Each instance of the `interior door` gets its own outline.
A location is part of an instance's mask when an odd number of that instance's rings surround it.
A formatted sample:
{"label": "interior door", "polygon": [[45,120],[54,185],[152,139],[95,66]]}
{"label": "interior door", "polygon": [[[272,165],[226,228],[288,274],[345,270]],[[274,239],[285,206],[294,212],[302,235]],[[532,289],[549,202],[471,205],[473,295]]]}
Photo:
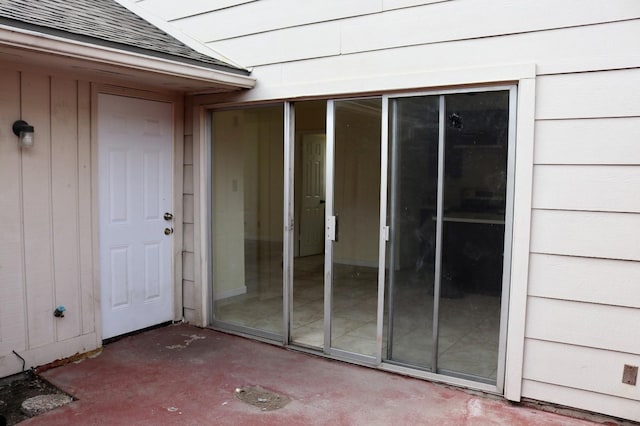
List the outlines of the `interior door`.
{"label": "interior door", "polygon": [[300,216],[300,241],[299,256],[308,256],[322,253],[324,248],[324,240],[325,198],[325,154],[326,134],[304,134],[302,138],[302,195],[302,206]]}
{"label": "interior door", "polygon": [[99,222],[100,234],[100,271],[103,338],[108,338],[147,327],[173,319],[173,300],[171,254],[172,214],[172,106],[168,103],[102,94],[98,99]]}

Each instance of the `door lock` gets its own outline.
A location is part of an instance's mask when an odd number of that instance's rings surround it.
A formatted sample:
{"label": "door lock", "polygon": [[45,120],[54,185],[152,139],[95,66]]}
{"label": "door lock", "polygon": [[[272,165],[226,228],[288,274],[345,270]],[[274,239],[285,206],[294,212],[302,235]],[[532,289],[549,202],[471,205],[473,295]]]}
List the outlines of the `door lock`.
{"label": "door lock", "polygon": [[173,233],[173,228],[165,228],[164,230],[164,234],[167,235],[169,235]]}
{"label": "door lock", "polygon": [[164,220],[169,221],[171,221],[173,218],[173,214],[168,212],[165,212],[163,218],[164,216]]}

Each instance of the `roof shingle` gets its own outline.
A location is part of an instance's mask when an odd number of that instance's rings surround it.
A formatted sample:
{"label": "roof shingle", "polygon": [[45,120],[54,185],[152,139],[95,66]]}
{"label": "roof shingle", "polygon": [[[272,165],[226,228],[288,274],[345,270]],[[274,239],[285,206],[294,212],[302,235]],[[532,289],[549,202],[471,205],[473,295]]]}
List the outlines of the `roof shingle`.
{"label": "roof shingle", "polygon": [[212,57],[199,53],[145,20],[113,0],[0,0],[0,23],[10,26],[34,30],[62,37],[120,49],[199,65],[214,69],[246,75],[248,71]]}

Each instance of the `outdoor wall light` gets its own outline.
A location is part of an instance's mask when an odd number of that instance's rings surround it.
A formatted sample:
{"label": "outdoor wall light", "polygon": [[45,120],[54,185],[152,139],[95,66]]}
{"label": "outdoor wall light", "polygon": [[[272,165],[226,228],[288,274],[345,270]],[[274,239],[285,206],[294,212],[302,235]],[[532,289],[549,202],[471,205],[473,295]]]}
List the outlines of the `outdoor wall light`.
{"label": "outdoor wall light", "polygon": [[22,120],[18,120],[13,123],[12,129],[14,134],[19,137],[19,147],[24,148],[32,147],[34,143],[34,127],[30,125],[26,122]]}

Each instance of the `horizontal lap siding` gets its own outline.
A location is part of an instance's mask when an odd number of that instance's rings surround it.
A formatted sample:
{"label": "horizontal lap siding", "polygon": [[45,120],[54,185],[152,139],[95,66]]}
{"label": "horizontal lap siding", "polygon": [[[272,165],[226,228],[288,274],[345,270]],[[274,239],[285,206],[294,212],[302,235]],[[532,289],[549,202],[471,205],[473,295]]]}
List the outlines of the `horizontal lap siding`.
{"label": "horizontal lap siding", "polygon": [[640,117],[615,118],[574,119],[554,120],[542,120],[537,122],[535,127],[536,145],[534,161],[536,165],[547,165],[551,164],[566,165],[640,165]]}
{"label": "horizontal lap siding", "polygon": [[630,399],[595,392],[587,391],[581,389],[530,380],[526,380],[523,384],[523,394],[532,399],[543,401],[549,400],[549,395],[554,395],[554,402],[568,407],[573,407],[589,411],[596,412],[618,417],[621,417],[622,413],[631,413],[629,418],[639,420],[638,414],[638,401]]}
{"label": "horizontal lap siding", "polygon": [[[176,26],[251,69],[258,82],[254,90],[224,97],[209,97],[201,102],[254,101],[404,89],[438,87],[437,75],[465,70],[467,78],[477,69],[523,64],[536,64],[535,138],[529,283],[518,282],[511,285],[528,286],[528,304],[522,396],[638,420],[638,388],[621,384],[622,364],[639,365],[639,348],[633,338],[632,322],[640,315],[640,196],[640,50],[631,48],[640,37],[640,1],[618,0],[604,3],[598,0],[539,1],[477,0],[434,1],[388,0],[349,3],[311,1],[308,10],[301,11],[288,0],[249,2],[215,13],[218,2],[198,10],[204,14],[183,19],[184,13],[176,10],[170,17]],[[140,4],[171,4],[170,0],[143,0]],[[320,3],[327,4],[326,9],[314,12]],[[225,17],[244,16],[229,23]]]}
{"label": "horizontal lap siding", "polygon": [[[543,58],[549,54],[552,58],[564,51],[568,56],[558,56],[556,60],[569,67],[581,65],[570,59],[586,51],[605,49],[600,56],[591,56],[591,60],[615,62],[630,57],[638,58],[639,54],[626,48],[626,43],[616,44],[610,37],[602,38],[602,29],[589,31],[589,26],[631,16],[640,17],[640,6],[626,8],[635,12],[627,15],[613,7],[608,13],[595,7],[587,8],[568,6],[570,2],[554,3],[574,10],[570,13],[560,14],[552,25],[545,21],[554,5],[539,6],[539,2],[507,2],[513,6],[502,8],[496,15],[502,19],[478,19],[478,8],[470,7],[458,20],[458,14],[452,11],[466,9],[459,5],[465,1],[453,1],[335,21],[323,21],[311,24],[284,28],[257,34],[253,33],[229,39],[216,39],[207,34],[202,34],[200,40],[206,40],[209,46],[248,66],[264,65],[319,57],[316,52],[325,52],[334,47],[332,39],[324,40],[320,35],[326,25],[339,22],[340,50],[333,55],[361,55],[383,49],[383,56],[388,62],[406,66],[405,72],[414,69],[411,61],[405,63],[403,55],[395,58],[410,46],[442,45],[434,53],[443,51],[448,54],[427,58],[413,58],[417,61],[428,60],[443,68],[451,61],[447,56],[458,58],[464,66],[475,66],[479,64],[514,63],[536,59],[541,55],[543,60],[535,61],[542,66],[549,66]],[[555,34],[545,36],[536,32],[558,31],[557,28],[567,35],[597,33],[598,36],[568,41]],[[309,49],[304,57],[300,57],[297,47],[301,40],[292,37],[296,35],[307,35]],[[554,38],[554,49],[548,49],[549,44],[529,42]],[[508,52],[493,50],[493,46],[514,50],[515,58]],[[378,69],[360,68],[360,72],[366,74],[377,73]],[[502,44],[489,40],[496,37],[506,39]],[[498,3],[492,1],[485,6],[492,10]],[[278,40],[281,44],[274,46],[269,44],[269,40]],[[531,16],[523,20],[520,15],[529,11]],[[194,31],[186,25],[182,30],[188,33]],[[455,49],[458,41],[463,41],[462,48]],[[455,55],[461,50],[465,51],[466,55]],[[487,47],[483,50],[476,50],[472,47]],[[198,26],[203,32],[207,27]],[[496,56],[500,58],[497,62],[492,59]],[[490,39],[482,44],[481,39]],[[467,42],[479,40],[472,44]]]}
{"label": "horizontal lap siding", "polygon": [[[242,100],[257,100],[331,93],[351,93],[359,91],[391,90],[413,86],[418,88],[439,84],[430,80],[428,73],[440,70],[460,70],[514,64],[535,63],[538,75],[640,67],[640,50],[628,50],[628,41],[637,38],[640,31],[640,20],[635,20],[526,33],[403,47],[338,55],[339,47],[335,41],[336,33],[325,39],[317,36],[324,32],[324,25],[336,25],[336,23],[317,24],[318,32],[307,38],[306,34],[312,33],[313,28],[300,27],[283,30],[287,36],[296,39],[288,42],[295,46],[288,54],[287,45],[276,44],[273,49],[269,48],[281,34],[272,32],[228,40],[211,46],[246,66],[255,66],[251,74],[260,81],[256,88],[242,94]],[[285,63],[276,62],[286,58],[290,61]]]}
{"label": "horizontal lap siding", "polygon": [[[0,210],[4,227],[0,258],[0,377],[19,371],[22,366],[12,351],[16,351],[26,359],[27,367],[49,362],[61,357],[96,348],[93,292],[91,188],[89,107],[90,101],[89,83],[32,72],[1,69],[0,74],[0,110],[2,119],[0,163],[2,182]],[[10,124],[20,117],[35,127],[35,145],[31,148],[20,150]],[[55,318],[52,313],[57,305],[63,305],[67,310],[64,318]]]}
{"label": "horizontal lap siding", "polygon": [[402,8],[407,7],[422,6],[426,4],[434,3],[438,3],[448,1],[454,1],[452,0],[382,0],[383,10],[390,10]]}
{"label": "horizontal lap siding", "polygon": [[153,11],[155,15],[166,20],[173,20],[221,9],[229,8],[256,1],[258,0],[191,0],[180,3],[180,7],[176,7],[176,3],[173,1],[168,2],[164,0],[136,0],[137,6]]}
{"label": "horizontal lap siding", "polygon": [[640,69],[634,69],[575,74],[567,74],[541,77],[537,83],[536,120],[550,119],[555,120],[561,119],[586,118],[640,117]]}
{"label": "horizontal lap siding", "polygon": [[616,165],[539,165],[534,167],[534,190],[532,203],[534,208],[545,209],[614,212],[625,212],[640,213],[640,166],[631,165],[623,167]]}
{"label": "horizontal lap siding", "polygon": [[[464,40],[425,44],[352,54],[338,57],[295,62],[286,65],[284,77],[286,81],[300,81],[304,77],[313,80],[328,80],[337,78],[330,65],[338,67],[341,78],[384,74],[415,72],[419,70],[449,69],[462,67],[517,63],[536,63],[538,74],[563,72],[590,71],[601,67],[610,68],[612,62],[621,67],[640,66],[640,53],[630,52],[624,46],[625,42],[640,33],[640,20],[570,28]],[[602,31],[607,31],[608,37],[602,38]],[[552,44],[554,49],[547,48]]]}
{"label": "horizontal lap siding", "polygon": [[[525,364],[524,375],[526,379],[611,395],[640,401],[640,388],[624,384],[621,380],[623,364],[638,364],[640,357],[636,354],[612,351],[534,339],[528,339],[529,350],[525,352]],[[636,417],[640,414],[636,412]]]}
{"label": "horizontal lap siding", "polygon": [[608,259],[600,259],[583,257],[533,253],[530,258],[530,270],[528,290],[530,296],[578,301],[596,304],[602,304],[640,309],[640,297],[637,297],[638,289],[638,277],[640,277],[640,262]]}
{"label": "horizontal lap siding", "polygon": [[640,5],[633,0],[625,0],[612,2],[610,7],[599,0],[578,0],[564,1],[544,0],[532,2],[505,0],[484,0],[468,1],[464,0],[432,4],[417,8],[403,9],[375,15],[346,20],[343,24],[343,52],[348,53],[418,44],[433,43],[520,33],[591,24],[640,17]]}
{"label": "horizontal lap siding", "polygon": [[264,64],[299,60],[311,57],[324,57],[340,55],[340,22],[326,22],[307,26],[295,27],[237,38],[230,39],[220,42],[207,43],[209,47],[225,55],[233,58],[241,64],[247,66],[254,66]]}
{"label": "horizontal lap siding", "polygon": [[537,210],[533,210],[532,219],[531,252],[539,253],[626,260],[640,261],[640,215],[624,213],[592,212]]}
{"label": "horizontal lap siding", "polygon": [[[209,13],[204,13],[175,21],[175,25],[184,31],[191,30],[194,37],[207,42],[243,37],[250,34],[263,33],[271,31],[277,32],[287,28],[309,26],[313,28],[312,24],[379,12],[381,8],[381,0],[306,0],[302,2],[298,0],[281,0],[277,1],[263,0]],[[269,51],[276,46],[269,45]],[[208,25],[214,21],[217,25]]]}
{"label": "horizontal lap siding", "polygon": [[[581,302],[535,297],[529,297],[527,309],[528,314],[527,329],[527,336],[536,339],[626,353],[640,355],[640,339],[630,338],[637,334],[638,320],[638,309],[636,308],[597,304],[586,304]],[[606,285],[606,281],[601,284]]]}
{"label": "horizontal lap siding", "polygon": [[640,316],[640,205],[640,148],[637,142],[640,135],[640,68],[599,72],[540,76],[537,82],[532,226],[524,368],[523,396],[551,401],[640,421],[640,388],[621,383],[624,364],[640,365],[640,345],[635,337]]}

